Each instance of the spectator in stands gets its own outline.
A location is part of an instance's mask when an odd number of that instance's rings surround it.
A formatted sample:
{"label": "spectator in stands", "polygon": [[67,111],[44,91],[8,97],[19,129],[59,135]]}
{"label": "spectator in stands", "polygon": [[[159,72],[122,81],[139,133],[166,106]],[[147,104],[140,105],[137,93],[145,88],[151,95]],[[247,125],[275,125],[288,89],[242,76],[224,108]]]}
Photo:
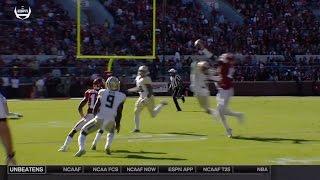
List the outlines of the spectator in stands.
{"label": "spectator in stands", "polygon": [[10,89],[11,98],[20,98],[20,94],[19,90],[20,91],[19,89],[20,85],[20,81],[18,77],[17,76],[13,76],[10,80],[11,84],[11,91]]}
{"label": "spectator in stands", "polygon": [[40,78],[35,82],[36,92],[36,97],[40,98],[44,98],[46,93],[45,92],[45,78]]}

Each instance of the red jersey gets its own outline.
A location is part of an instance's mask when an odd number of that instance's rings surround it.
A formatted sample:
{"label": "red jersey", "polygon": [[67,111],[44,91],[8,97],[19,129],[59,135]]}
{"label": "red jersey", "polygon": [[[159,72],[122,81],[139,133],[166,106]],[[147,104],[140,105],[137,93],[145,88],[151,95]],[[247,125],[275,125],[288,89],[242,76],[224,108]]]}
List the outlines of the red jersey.
{"label": "red jersey", "polygon": [[88,89],[85,93],[85,95],[84,96],[87,101],[88,107],[87,113],[89,114],[93,113],[93,109],[98,96],[98,91],[93,89]]}
{"label": "red jersey", "polygon": [[221,63],[219,66],[218,70],[220,78],[221,78],[218,83],[218,86],[223,89],[226,90],[233,88],[233,82],[234,66],[229,63]]}

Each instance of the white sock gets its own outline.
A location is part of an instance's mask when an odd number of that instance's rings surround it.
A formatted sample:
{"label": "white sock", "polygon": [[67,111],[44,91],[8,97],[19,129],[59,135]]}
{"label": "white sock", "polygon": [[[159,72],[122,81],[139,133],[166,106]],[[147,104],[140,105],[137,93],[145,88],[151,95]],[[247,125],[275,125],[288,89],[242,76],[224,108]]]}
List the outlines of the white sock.
{"label": "white sock", "polygon": [[218,119],[218,114],[217,110],[213,109],[209,109],[211,110],[209,111],[212,116],[215,121],[217,117]]}
{"label": "white sock", "polygon": [[72,141],[73,138],[69,136],[68,135],[65,141],[63,146],[67,148]]}
{"label": "white sock", "polygon": [[232,129],[228,126],[227,122],[224,112],[224,107],[223,107],[219,105],[218,106],[217,110],[218,114],[219,118],[220,118],[223,125],[226,130]]}
{"label": "white sock", "polygon": [[140,130],[140,113],[135,113],[134,120],[135,124],[135,128],[136,130]]}
{"label": "white sock", "polygon": [[114,133],[108,133],[107,135],[107,139],[105,147],[105,149],[110,149],[111,146],[114,138]]}
{"label": "white sock", "polygon": [[98,132],[97,133],[93,142],[92,145],[95,146],[97,145],[98,141],[100,141],[102,134]]}
{"label": "white sock", "polygon": [[158,104],[160,105],[157,105],[154,109],[152,113],[152,117],[156,117],[163,107],[165,105],[161,104]]}
{"label": "white sock", "polygon": [[85,150],[85,146],[86,136],[81,133],[80,134],[78,138],[79,151],[80,150]]}
{"label": "white sock", "polygon": [[222,115],[221,120],[222,123],[225,129],[227,130],[231,129],[228,125],[226,119],[224,115]]}

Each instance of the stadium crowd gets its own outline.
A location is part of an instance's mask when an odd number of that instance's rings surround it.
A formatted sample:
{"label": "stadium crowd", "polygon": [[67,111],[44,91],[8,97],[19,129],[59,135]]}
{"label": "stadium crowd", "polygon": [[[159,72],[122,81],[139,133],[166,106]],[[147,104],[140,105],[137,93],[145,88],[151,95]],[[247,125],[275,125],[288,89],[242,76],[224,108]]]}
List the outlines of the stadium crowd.
{"label": "stadium crowd", "polygon": [[115,22],[114,26],[110,29],[108,23],[101,25],[94,24],[86,25],[82,28],[83,40],[83,54],[106,55],[148,55],[152,54],[152,16],[151,1],[146,0],[136,1],[116,0],[118,1],[101,0],[101,2],[114,18]]}
{"label": "stadium crowd", "polygon": [[[158,54],[175,55],[170,59],[164,60],[160,58],[152,62],[143,61],[149,65],[153,80],[164,81],[168,68],[175,67],[181,73],[184,80],[188,81],[190,64],[194,59],[185,57],[182,55],[197,53],[193,45],[193,41],[200,37],[206,41],[206,46],[217,55],[227,51],[248,55],[246,59],[237,63],[235,81],[257,81],[310,80],[319,79],[319,72],[320,62],[318,58],[302,59],[295,60],[294,55],[301,54],[320,54],[320,35],[319,22],[312,12],[310,7],[320,7],[319,1],[292,0],[284,1],[269,0],[265,1],[249,0],[229,0],[230,4],[244,17],[244,24],[230,23],[220,11],[212,10],[213,18],[209,18],[204,15],[199,4],[192,0],[177,0],[163,1],[159,0],[157,8],[157,48]],[[65,84],[61,77],[66,77],[76,86],[89,83],[96,74],[103,74],[106,61],[75,61],[76,37],[76,27],[74,22],[63,8],[53,0],[42,0],[32,1],[33,13],[30,19],[23,21],[17,21],[12,15],[12,7],[18,2],[11,0],[0,1],[0,49],[1,55],[54,55],[47,60],[43,61],[32,58],[15,59],[9,62],[0,57],[0,73],[4,80],[4,86],[9,86],[8,79],[19,79],[19,83],[34,83],[36,89],[45,83],[54,86]],[[108,23],[99,25],[87,24],[82,25],[82,54],[90,54],[143,55],[150,54],[152,45],[151,38],[152,17],[151,0],[142,0],[137,3],[130,0],[100,0],[107,10],[111,13],[115,20],[114,28],[110,28]],[[119,76],[132,78],[141,62],[133,61],[120,61],[115,63],[115,73]],[[258,61],[250,56],[254,54],[264,54],[268,55],[279,54],[284,55],[285,59],[269,59],[265,62]]]}
{"label": "stadium crowd", "polygon": [[245,48],[240,50],[236,49],[235,50],[244,54],[250,53],[255,54],[282,54],[288,56],[299,54],[319,54],[320,48],[320,33],[319,22],[313,13],[311,8],[316,1],[296,0],[279,1],[275,0],[262,1],[254,0],[229,0],[234,7],[244,18],[244,23],[242,26],[234,27],[237,28],[230,31],[237,34],[233,37],[237,37],[241,47]]}

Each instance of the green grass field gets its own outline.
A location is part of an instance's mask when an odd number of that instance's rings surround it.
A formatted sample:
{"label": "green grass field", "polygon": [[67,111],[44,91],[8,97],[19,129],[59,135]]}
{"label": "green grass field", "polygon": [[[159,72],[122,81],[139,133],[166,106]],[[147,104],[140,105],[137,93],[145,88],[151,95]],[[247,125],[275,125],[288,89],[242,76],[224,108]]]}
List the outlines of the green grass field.
{"label": "green grass field", "polygon": [[[171,102],[155,119],[151,119],[147,111],[144,111],[142,118],[142,133],[138,134],[129,133],[133,128],[133,111],[135,98],[128,98],[123,115],[121,132],[117,135],[112,148],[113,153],[110,157],[104,153],[105,135],[100,143],[96,152],[89,150],[94,134],[90,135],[87,140],[87,154],[80,158],[72,157],[77,150],[77,134],[68,152],[62,153],[57,151],[69,131],[78,120],[77,106],[80,100],[59,100],[9,101],[10,111],[22,113],[25,117],[20,120],[10,120],[18,163],[23,164],[102,164],[110,165],[115,164],[124,165],[135,164],[144,165],[173,164],[180,165],[191,164],[195,165],[212,164],[314,164],[320,164],[320,97],[237,97],[233,99],[231,106],[234,110],[246,113],[246,121],[245,125],[239,125],[235,119],[229,118],[230,123],[234,131],[234,135],[239,137],[232,139],[227,138],[221,124],[212,120],[210,116],[202,112],[194,98],[187,98],[186,104],[182,104],[184,112],[176,112],[173,103],[169,97],[157,98],[157,100],[167,99]],[[5,158],[2,146],[0,152],[1,159]],[[212,97],[212,105],[215,105],[215,99]]]}

